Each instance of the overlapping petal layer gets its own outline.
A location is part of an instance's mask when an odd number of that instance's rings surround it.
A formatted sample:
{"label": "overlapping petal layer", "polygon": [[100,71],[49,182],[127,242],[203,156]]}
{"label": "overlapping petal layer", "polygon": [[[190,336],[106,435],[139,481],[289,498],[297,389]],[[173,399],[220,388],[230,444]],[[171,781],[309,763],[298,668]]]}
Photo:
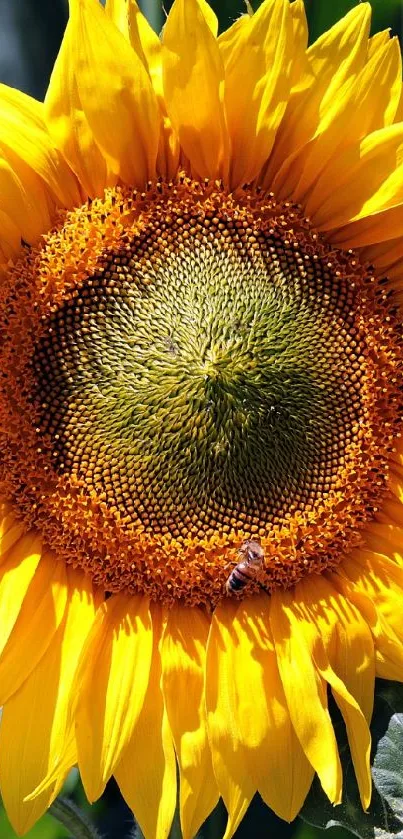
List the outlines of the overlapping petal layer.
{"label": "overlapping petal layer", "polygon": [[[403,665],[403,635],[396,601],[401,591],[401,568],[384,556],[375,559],[370,551],[346,562],[337,576],[302,582],[294,595],[284,593],[221,606],[212,617],[200,609],[175,609],[163,618],[158,607],[151,606],[154,639],[153,646],[148,604],[140,598],[113,597],[105,604],[83,574],[68,570],[64,616],[53,634],[48,630],[49,644],[41,649],[33,666],[26,662],[23,679],[14,671],[0,731],[0,785],[15,830],[23,834],[55,799],[67,770],[77,759],[91,800],[99,795],[112,771],[147,837],[167,837],[176,803],[175,752],[179,767],[182,834],[191,839],[221,795],[230,814],[226,836],[231,837],[256,791],[281,818],[291,821],[300,810],[316,770],[331,801],[340,801],[342,780],[337,747],[327,706],[326,687],[330,686],[346,722],[356,773],[364,807],[368,807],[370,792],[368,723],[371,716],[375,665],[379,674],[394,679]],[[30,627],[23,618],[33,594],[28,588],[19,615],[22,643],[27,643]],[[73,724],[77,747],[71,748],[69,731]],[[21,597],[20,580],[14,580],[14,594]]]}

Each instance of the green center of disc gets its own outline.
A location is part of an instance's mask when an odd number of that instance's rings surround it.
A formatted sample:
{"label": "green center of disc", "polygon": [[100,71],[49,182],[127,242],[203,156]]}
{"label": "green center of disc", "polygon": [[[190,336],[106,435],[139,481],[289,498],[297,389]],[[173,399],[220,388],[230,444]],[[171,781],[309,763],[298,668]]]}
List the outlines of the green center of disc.
{"label": "green center of disc", "polygon": [[205,216],[186,222],[177,218],[159,234],[158,251],[153,231],[125,244],[121,251],[105,255],[99,270],[52,315],[35,349],[34,368],[41,411],[40,429],[51,437],[57,471],[79,477],[90,490],[135,524],[179,538],[242,527],[252,533],[284,519],[291,510],[303,510],[322,501],[336,481],[360,415],[360,346],[351,319],[355,296],[347,281],[331,276],[324,262],[286,243],[279,234],[247,233],[229,218],[215,225],[215,237],[207,236],[212,220]]}

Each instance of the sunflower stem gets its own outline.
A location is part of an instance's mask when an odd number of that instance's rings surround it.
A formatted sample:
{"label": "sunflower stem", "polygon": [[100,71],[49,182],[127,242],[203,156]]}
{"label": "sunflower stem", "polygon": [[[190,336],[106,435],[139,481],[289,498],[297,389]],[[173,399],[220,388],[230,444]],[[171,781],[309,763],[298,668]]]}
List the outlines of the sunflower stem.
{"label": "sunflower stem", "polygon": [[70,799],[62,798],[58,798],[52,804],[49,811],[52,816],[69,831],[74,839],[101,839],[100,835],[93,825],[89,822],[87,818]]}

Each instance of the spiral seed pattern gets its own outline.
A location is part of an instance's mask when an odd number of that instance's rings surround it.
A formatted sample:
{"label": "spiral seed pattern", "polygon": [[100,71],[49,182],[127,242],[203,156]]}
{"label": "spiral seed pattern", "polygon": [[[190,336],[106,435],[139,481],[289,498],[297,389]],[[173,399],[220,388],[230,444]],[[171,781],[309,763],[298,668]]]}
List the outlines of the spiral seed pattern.
{"label": "spiral seed pattern", "polygon": [[239,559],[239,549],[245,540],[258,540],[264,554],[261,570],[246,591],[292,587],[305,575],[335,567],[360,540],[388,493],[388,471],[401,423],[403,391],[401,321],[389,280],[377,277],[350,252],[337,251],[322,240],[296,206],[276,203],[274,196],[247,189],[230,194],[218,183],[199,183],[183,177],[176,182],[150,184],[144,194],[117,188],[73,211],[61,213],[56,228],[11,268],[0,288],[0,483],[3,496],[13,501],[27,527],[41,531],[46,546],[62,561],[82,568],[106,591],[140,592],[167,604],[180,602],[212,606],[225,596],[229,570]]}
{"label": "spiral seed pattern", "polygon": [[[54,440],[56,469],[82,479],[88,488],[137,525],[178,538],[210,536],[218,528],[228,532],[238,523],[254,533],[285,520],[290,509],[309,510],[333,488],[365,411],[361,398],[364,340],[354,321],[355,293],[344,277],[333,279],[325,262],[307,256],[277,234],[262,235],[228,219],[222,220],[210,214],[204,218],[178,217],[158,235],[152,231],[119,252],[105,255],[101,265],[76,294],[53,313],[34,355],[35,378],[42,409],[40,428]],[[211,229],[214,233],[214,247],[205,237]]]}

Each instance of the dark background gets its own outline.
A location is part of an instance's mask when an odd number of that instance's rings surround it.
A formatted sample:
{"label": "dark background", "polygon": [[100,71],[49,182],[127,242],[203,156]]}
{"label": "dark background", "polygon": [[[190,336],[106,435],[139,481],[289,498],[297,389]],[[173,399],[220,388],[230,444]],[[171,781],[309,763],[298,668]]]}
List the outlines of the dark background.
{"label": "dark background", "polygon": [[[23,90],[38,99],[43,99],[55,57],[57,53],[67,18],[67,0],[0,0],[0,81]],[[102,799],[91,808],[87,805],[76,770],[72,770],[63,793],[72,797],[87,813],[105,839],[128,839],[133,832],[133,819],[120,796],[114,781],[110,783]],[[306,826],[299,820],[289,826],[277,819],[256,799],[235,839],[331,839],[348,839],[352,834],[336,828],[322,831]],[[313,40],[356,4],[356,0],[305,0],[310,29],[311,40]],[[373,14],[373,32],[389,28],[403,40],[403,0],[372,0]],[[61,839],[70,834],[47,814],[27,835],[27,839]],[[245,10],[242,0],[210,0],[219,18],[222,31]],[[225,812],[219,808],[206,825],[198,839],[221,839],[225,823]],[[142,0],[140,4],[156,30],[161,30],[165,17],[160,0]],[[17,839],[3,811],[0,807],[0,839]],[[164,11],[169,12],[171,0],[165,0]],[[174,829],[171,839],[179,839],[180,833]],[[252,4],[255,9],[259,3],[252,0]]]}

